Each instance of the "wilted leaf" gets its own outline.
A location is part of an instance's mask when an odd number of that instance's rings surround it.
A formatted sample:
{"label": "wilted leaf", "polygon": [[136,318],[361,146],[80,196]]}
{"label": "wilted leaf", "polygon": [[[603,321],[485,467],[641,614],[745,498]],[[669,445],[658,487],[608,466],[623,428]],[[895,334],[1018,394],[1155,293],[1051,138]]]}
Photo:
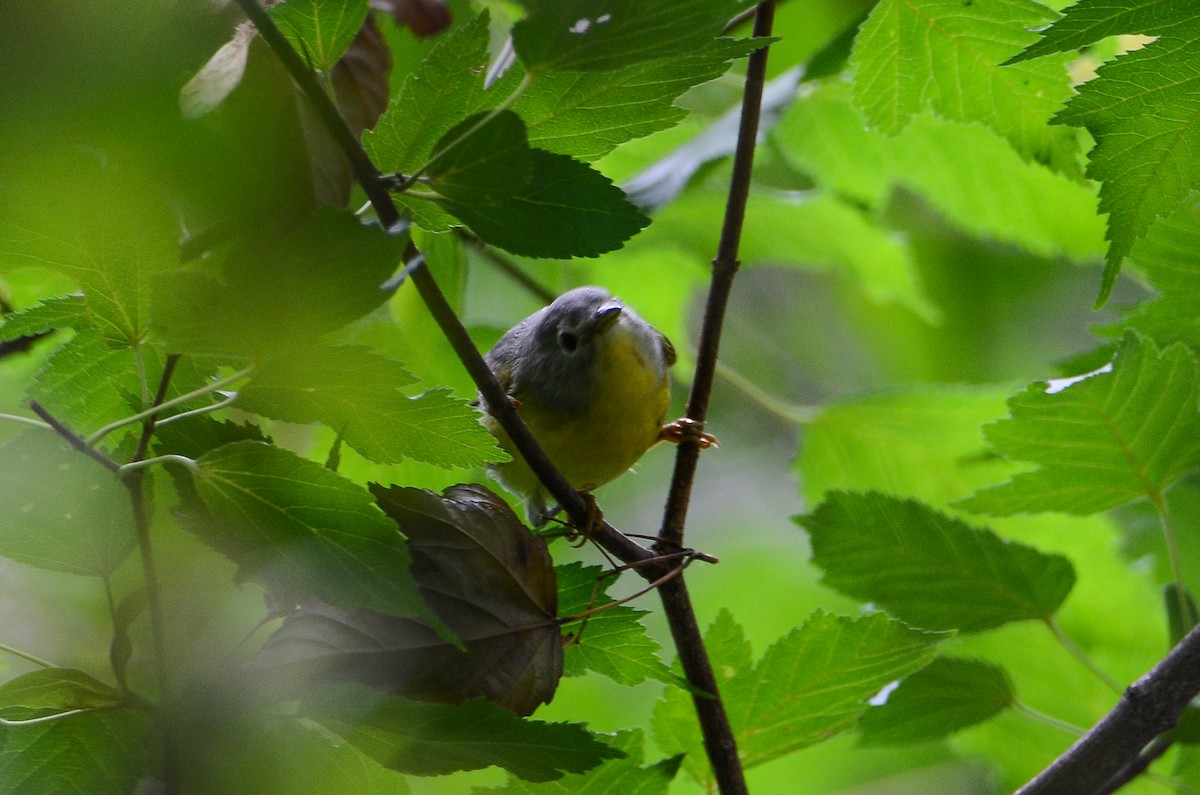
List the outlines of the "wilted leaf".
{"label": "wilted leaf", "polygon": [[1013,621],[1051,618],[1075,583],[1074,569],[1066,558],[1002,539],[989,530],[972,527],[920,503],[877,493],[831,492],[813,512],[796,520],[810,532],[814,563],[824,571],[822,583],[843,593],[874,604],[911,625],[931,629],[985,630]]}
{"label": "wilted leaf", "polygon": [[108,577],[133,550],[135,535],[129,493],[113,473],[70,446],[65,440],[48,430],[29,430],[0,449],[0,554],[26,564],[81,575]]}
{"label": "wilted leaf", "polygon": [[407,26],[419,37],[427,37],[445,30],[451,23],[451,15],[444,0],[379,0],[376,7],[381,7],[390,12],[398,25]]}
{"label": "wilted leaf", "polygon": [[603,743],[578,724],[548,723],[520,718],[512,712],[483,699],[474,699],[456,707],[409,701],[351,685],[328,686],[303,701],[302,710],[383,765],[409,774],[436,775],[497,765],[528,781],[548,781],[557,779],[567,772],[582,772],[610,759],[622,757],[624,753]]}
{"label": "wilted leaf", "polygon": [[912,674],[899,683],[899,687],[888,695],[886,702],[867,711],[860,721],[861,742],[865,745],[896,745],[923,742],[938,739],[990,718],[1013,705],[1016,699],[1012,684],[1006,672],[992,663],[976,660],[939,656],[923,669]]}

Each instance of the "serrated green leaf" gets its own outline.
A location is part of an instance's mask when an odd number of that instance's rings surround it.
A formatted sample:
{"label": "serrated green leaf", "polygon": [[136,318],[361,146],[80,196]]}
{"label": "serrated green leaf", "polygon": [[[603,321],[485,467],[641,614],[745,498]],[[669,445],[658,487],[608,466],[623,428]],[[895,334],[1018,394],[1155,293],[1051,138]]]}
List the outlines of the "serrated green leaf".
{"label": "serrated green leaf", "polygon": [[1014,63],[1057,53],[1078,50],[1107,37],[1123,34],[1138,34],[1155,36],[1176,33],[1200,22],[1200,9],[1190,0],[1125,0],[1119,3],[1108,0],[1079,0],[1067,8],[1062,17],[1040,33],[1040,38],[1010,61]]}
{"label": "serrated green leaf", "polygon": [[33,336],[57,329],[86,327],[90,326],[83,295],[73,295],[46,299],[35,306],[21,312],[3,315],[0,319],[0,341],[9,341],[25,336]]}
{"label": "serrated green leaf", "polygon": [[611,71],[627,68],[642,62],[675,55],[689,54],[710,46],[726,25],[744,7],[741,0],[683,0],[667,5],[649,4],[634,0],[527,0],[528,15],[514,26],[512,36],[517,54],[529,69],[536,73],[558,70]]}
{"label": "serrated green leaf", "polygon": [[640,729],[616,732],[608,741],[609,745],[625,754],[625,758],[609,761],[583,774],[565,777],[555,782],[532,783],[510,776],[507,785],[502,788],[472,789],[472,795],[591,795],[666,795],[682,761],[680,756],[665,759],[647,767],[640,767],[643,760],[643,733]]}
{"label": "serrated green leaf", "polygon": [[115,707],[127,702],[127,697],[122,691],[104,684],[83,671],[67,668],[41,668],[23,674],[0,685],[0,717],[11,720],[24,718],[23,710],[36,710],[44,714],[54,714],[72,710],[91,710]]}
{"label": "serrated green leaf", "polygon": [[795,102],[771,134],[783,143],[784,154],[799,169],[814,176],[824,187],[882,209],[893,191],[902,187],[917,193],[954,225],[972,234],[1014,244],[1040,255],[1090,259],[1102,255],[1104,222],[1098,214],[1096,190],[1038,164],[1022,160],[1003,139],[980,125],[955,122],[925,114],[914,117],[894,138],[874,132],[850,102],[847,88],[839,83],[825,83]]}
{"label": "serrated green leaf", "polygon": [[1036,463],[1040,468],[1015,475],[1011,481],[976,493],[958,503],[961,508],[996,515],[1049,511],[1081,515],[1105,510],[1141,498],[1160,500],[1164,490],[1178,478],[1200,466],[1200,414],[1196,413],[1200,384],[1195,356],[1179,343],[1160,351],[1154,342],[1131,333],[1125,336],[1109,371],[1090,375],[1067,385],[1038,383],[1009,400],[1011,417],[985,427],[985,436],[996,450],[1011,459]]}
{"label": "serrated green leaf", "polygon": [[239,564],[239,577],[260,581],[286,604],[311,596],[348,608],[366,607],[387,613],[428,618],[428,612],[407,572],[411,560],[402,534],[393,521],[383,514],[366,490],[311,461],[265,443],[244,441],[224,445],[197,458],[193,479],[198,495],[216,521],[201,531],[202,539]]}
{"label": "serrated green leaf", "polygon": [[[564,676],[579,676],[590,670],[607,676],[620,684],[631,686],[642,683],[649,678],[676,685],[681,681],[659,658],[660,645],[647,635],[641,620],[646,612],[623,606],[616,606],[588,616],[584,625],[570,624],[565,626],[574,637],[565,647]],[[597,579],[604,572],[601,567],[573,563],[557,568],[559,588],[559,616],[564,618],[614,602],[612,598],[604,594],[604,587],[597,589]]]}
{"label": "serrated green leaf", "polygon": [[1034,619],[1049,620],[1067,596],[1076,581],[1072,565],[1064,556],[1046,554],[1027,546],[1002,539],[989,530],[969,526],[918,502],[879,493],[832,492],[812,513],[795,518],[810,534],[814,564],[824,571],[822,583],[845,594],[876,605],[911,625],[935,630],[952,629],[973,632],[994,628],[1008,622]]}
{"label": "serrated green leaf", "polygon": [[52,431],[28,431],[0,449],[0,554],[28,565],[87,576],[109,576],[133,550],[135,535],[129,494],[115,475],[75,449]]}
{"label": "serrated green leaf", "polygon": [[1186,205],[1173,215],[1156,223],[1147,236],[1136,244],[1131,254],[1132,261],[1147,277],[1159,293],[1157,297],[1137,305],[1126,315],[1122,323],[1109,326],[1105,330],[1116,337],[1126,329],[1133,329],[1165,345],[1177,341],[1185,342],[1195,349],[1200,349],[1200,314],[1195,310],[1200,304],[1200,208]]}
{"label": "serrated green leaf", "polygon": [[427,172],[433,188],[446,197],[466,202],[479,201],[501,201],[518,187],[528,183],[531,177],[532,161],[524,121],[510,109],[497,112],[472,115],[448,131],[435,146]]}
{"label": "serrated green leaf", "polygon": [[172,270],[158,275],[151,284],[155,327],[174,352],[260,356],[304,350],[322,336],[360,318],[384,303],[389,295],[379,288],[399,265],[407,239],[358,220],[352,213],[324,209],[313,213],[285,232],[267,232],[238,242],[228,254],[221,269],[193,267]]}
{"label": "serrated green leaf", "polygon": [[151,741],[151,717],[142,710],[107,709],[91,711],[37,724],[16,727],[0,726],[0,779],[8,790],[15,793],[54,793],[58,795],[127,795],[147,773],[145,758],[147,743]]}
{"label": "serrated green leaf", "polygon": [[863,745],[902,745],[938,739],[990,718],[1012,706],[1016,700],[1012,682],[1002,667],[980,660],[939,656],[923,669],[904,679],[896,690],[888,695],[886,702],[867,711],[860,721],[860,740]]}
{"label": "serrated green leaf", "polygon": [[381,764],[400,771],[420,775],[435,775],[496,765],[528,781],[547,781],[561,778],[564,773],[586,771],[608,759],[621,758],[624,753],[603,743],[578,724],[548,723],[520,718],[510,711],[482,699],[474,699],[456,707],[410,701],[377,693],[360,687],[341,685],[322,688],[304,701],[302,711],[336,733]]}
{"label": "serrated green leaf", "polygon": [[29,391],[29,397],[39,402],[67,426],[82,432],[134,413],[125,396],[138,394],[139,389],[134,352],[128,348],[116,348],[108,346],[98,332],[89,329],[80,332],[49,357]]}
{"label": "serrated green leaf", "polygon": [[[816,611],[807,622],[772,645],[753,668],[748,663],[748,650],[731,618],[724,616],[705,641],[720,682],[721,692],[739,747],[739,753],[747,769],[829,738],[853,726],[868,708],[868,701],[886,684],[923,668],[936,654],[937,645],[954,633],[915,630],[880,613],[852,618]],[[683,720],[692,709],[685,692],[671,689],[655,708],[653,723],[659,746],[669,753],[686,752],[685,766],[702,784],[711,780],[695,719]],[[732,649],[735,659],[726,659],[719,650]]]}
{"label": "serrated green leaf", "polygon": [[1109,214],[1106,239],[1110,242],[1100,302],[1105,301],[1118,275],[1121,262],[1157,219],[1175,211],[1200,184],[1200,82],[1189,68],[1200,56],[1200,20],[1194,20],[1190,27],[1173,27],[1152,44],[1099,68],[1096,78],[1081,86],[1077,95],[1055,116],[1054,122],[1085,127],[1097,142],[1089,155],[1088,177],[1100,183],[1100,211]]}
{"label": "serrated green leaf", "polygon": [[268,11],[284,35],[298,52],[308,60],[313,69],[324,72],[332,68],[346,50],[365,21],[368,10],[368,0],[289,0],[270,7]]}
{"label": "serrated green leaf", "polygon": [[478,421],[478,411],[445,390],[433,390],[412,398],[400,391],[414,382],[414,377],[399,363],[359,346],[333,346],[317,343],[301,351],[269,358],[256,369],[250,382],[239,391],[237,406],[247,411],[293,423],[323,423],[339,433],[344,441],[368,459],[381,463],[395,463],[412,458],[447,468],[471,467],[503,457],[493,438]]}
{"label": "serrated green leaf", "polygon": [[850,62],[856,70],[854,99],[871,125],[892,136],[898,133],[916,116],[929,109],[958,122],[981,122],[1009,140],[1026,159],[1052,164],[1057,171],[1076,172],[1074,136],[1068,131],[1049,127],[1046,122],[1070,93],[1064,57],[1016,66],[1001,65],[1036,38],[1028,29],[1049,23],[1054,12],[1031,0],[916,0],[884,0],[874,9],[858,35]]}

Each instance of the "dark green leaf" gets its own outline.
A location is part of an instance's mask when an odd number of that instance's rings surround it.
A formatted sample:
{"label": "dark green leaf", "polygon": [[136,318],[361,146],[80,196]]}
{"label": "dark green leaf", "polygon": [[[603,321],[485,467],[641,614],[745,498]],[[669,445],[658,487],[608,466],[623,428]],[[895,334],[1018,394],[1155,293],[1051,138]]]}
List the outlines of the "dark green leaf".
{"label": "dark green leaf", "polygon": [[976,660],[938,656],[926,667],[905,678],[896,690],[888,695],[886,702],[867,711],[860,720],[861,742],[865,745],[902,745],[939,739],[967,727],[984,721],[1012,706],[1015,699],[1012,683],[1003,669],[991,663]]}
{"label": "dark green leaf", "polygon": [[1040,468],[1016,475],[1010,482],[980,491],[958,504],[969,510],[1001,515],[1025,512],[1055,511],[1086,515],[1142,498],[1157,499],[1173,481],[1200,466],[1200,414],[1196,413],[1200,384],[1195,356],[1179,343],[1160,352],[1154,342],[1131,333],[1125,337],[1110,370],[1055,384],[1037,383],[1008,401],[1012,417],[984,427],[986,437],[996,450],[1009,458],[1036,463]]}
{"label": "dark green leaf", "polygon": [[1200,614],[1194,596],[1185,586],[1181,588],[1178,583],[1172,582],[1164,585],[1163,594],[1164,604],[1168,618],[1169,642],[1172,647],[1180,642],[1184,636],[1200,623]]}
{"label": "dark green leaf", "polygon": [[368,9],[368,0],[289,0],[269,8],[269,12],[280,29],[297,51],[308,60],[313,69],[324,72],[330,70],[346,50],[365,21]]}
{"label": "dark green leaf", "polygon": [[1152,36],[1176,33],[1200,23],[1200,9],[1191,0],[1125,0],[1119,3],[1108,0],[1079,0],[1065,10],[1064,15],[1043,31],[1039,39],[1009,62],[1019,62],[1052,54],[1082,49],[1106,37],[1124,34],[1138,34]]}
{"label": "dark green leaf", "polygon": [[128,795],[147,773],[145,755],[151,729],[151,718],[144,711],[124,709],[94,710],[28,726],[0,726],[0,780],[9,792],[18,793],[68,795]]}
{"label": "dark green leaf", "polygon": [[625,753],[625,758],[609,761],[583,774],[568,777],[553,783],[531,783],[511,776],[504,788],[473,789],[473,795],[666,795],[682,761],[680,756],[662,760],[648,767],[640,767],[643,760],[643,734],[640,729],[618,732],[609,739],[609,746]]}
{"label": "dark green leaf", "polygon": [[[624,606],[609,607],[587,617],[586,623],[566,625],[573,638],[566,646],[564,661],[564,676],[579,676],[590,670],[607,676],[620,684],[632,686],[651,678],[671,684],[678,684],[682,681],[659,658],[660,644],[648,636],[640,620],[647,612]],[[613,599],[603,591],[617,580],[613,577],[597,589],[597,584],[604,571],[601,567],[571,563],[557,569],[559,589],[559,615],[564,618],[612,603]]]}
{"label": "dark green leaf", "polygon": [[583,163],[566,156],[532,149],[532,180],[525,186],[515,186],[512,194],[501,199],[461,201],[447,197],[439,201],[445,208],[465,223],[484,241],[514,253],[532,257],[594,257],[617,248],[649,223],[649,219],[628,202],[623,192],[606,177]]}
{"label": "dark green leaf", "polygon": [[380,763],[403,772],[421,775],[437,775],[463,770],[475,770],[495,764],[524,779],[534,781],[554,780],[569,772],[582,772],[602,763],[606,759],[622,758],[623,753],[596,739],[580,725],[527,720],[484,699],[475,699],[456,707],[408,701],[351,685],[329,686],[303,702],[302,710]]}
{"label": "dark green leaf", "polygon": [[182,268],[161,274],[152,284],[155,326],[175,352],[262,356],[274,353],[304,351],[320,337],[359,318],[381,305],[389,295],[379,288],[398,267],[407,238],[389,234],[378,226],[364,225],[352,213],[323,210],[311,214],[298,226],[283,233],[265,233],[239,243],[229,252],[219,273],[213,268]]}
{"label": "dark green leaf", "polygon": [[108,577],[133,550],[135,535],[129,494],[114,474],[73,448],[59,436],[48,430],[30,430],[0,449],[0,554],[28,565],[83,575]]}
{"label": "dark green leaf", "polygon": [[83,671],[67,668],[41,668],[21,675],[0,685],[0,718],[16,721],[25,717],[23,710],[35,710],[42,714],[54,714],[74,710],[93,710],[115,707],[125,703],[127,699],[124,693],[97,680]]}
{"label": "dark green leaf", "polygon": [[467,202],[486,202],[502,200],[531,180],[532,159],[524,122],[517,114],[509,110],[472,115],[446,133],[435,146],[427,173],[435,190],[450,199]]}
{"label": "dark green leaf", "polygon": [[264,443],[243,440],[226,445],[199,456],[193,478],[197,493],[215,521],[200,527],[201,538],[239,564],[239,577],[260,582],[285,605],[313,596],[347,608],[365,607],[406,616],[429,615],[407,573],[410,557],[400,530],[375,505],[366,490],[315,463]]}
{"label": "dark green leaf", "polygon": [[1139,304],[1126,316],[1121,324],[1108,326],[1105,330],[1117,337],[1127,329],[1133,329],[1163,345],[1178,341],[1187,342],[1194,349],[1200,349],[1200,312],[1195,311],[1200,302],[1200,208],[1188,204],[1170,217],[1157,222],[1146,237],[1136,244],[1131,254],[1132,261],[1147,277],[1160,294],[1153,299]]}
{"label": "dark green leaf", "polygon": [[823,583],[850,596],[875,604],[908,624],[931,629],[985,630],[1013,621],[1051,618],[1076,582],[1073,568],[1067,559],[1002,539],[989,530],[976,528],[938,512],[919,502],[877,493],[831,492],[815,511],[796,520],[810,532],[814,563],[824,571]]}
{"label": "dark green leaf", "polygon": [[47,299],[36,306],[18,313],[3,315],[0,319],[0,341],[9,341],[25,336],[32,336],[58,329],[87,327],[91,325],[86,310],[84,299],[81,294]]}
{"label": "dark green leaf", "polygon": [[631,67],[643,62],[676,55],[688,55],[711,46],[731,18],[744,8],[740,0],[683,0],[668,4],[645,3],[638,0],[525,0],[529,15],[514,26],[512,35],[517,54],[532,72],[541,73],[557,70],[614,71]]}

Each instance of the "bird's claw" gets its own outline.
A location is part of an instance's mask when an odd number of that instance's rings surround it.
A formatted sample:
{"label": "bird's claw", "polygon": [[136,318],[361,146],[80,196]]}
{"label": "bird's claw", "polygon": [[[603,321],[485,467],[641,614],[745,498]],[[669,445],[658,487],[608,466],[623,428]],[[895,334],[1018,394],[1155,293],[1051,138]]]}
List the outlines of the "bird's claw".
{"label": "bird's claw", "polygon": [[720,447],[719,441],[711,434],[703,431],[703,423],[685,417],[676,420],[664,426],[660,431],[659,440],[677,444],[688,442],[695,442],[701,450],[712,447]]}

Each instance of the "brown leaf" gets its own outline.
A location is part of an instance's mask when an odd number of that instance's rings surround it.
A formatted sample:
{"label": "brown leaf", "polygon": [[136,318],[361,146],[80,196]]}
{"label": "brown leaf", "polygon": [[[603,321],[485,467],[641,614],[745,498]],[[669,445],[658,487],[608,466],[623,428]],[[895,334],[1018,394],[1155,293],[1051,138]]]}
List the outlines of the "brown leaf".
{"label": "brown leaf", "polygon": [[414,34],[420,37],[426,37],[437,33],[449,27],[452,20],[450,12],[443,0],[373,0],[372,7],[386,11],[392,15],[398,25],[410,27]]}
{"label": "brown leaf", "polygon": [[416,699],[457,704],[480,694],[524,716],[552,697],[562,670],[562,638],[557,619],[557,588],[552,562],[544,541],[527,530],[503,501],[482,486],[460,485],[447,490],[443,497],[420,489],[371,486],[378,503],[404,529],[413,559],[412,573],[427,604],[456,636],[457,641],[440,636],[425,623],[366,610],[345,611],[320,603],[308,603],[285,621],[249,666],[255,669],[268,669],[300,683],[314,679],[357,682]]}

